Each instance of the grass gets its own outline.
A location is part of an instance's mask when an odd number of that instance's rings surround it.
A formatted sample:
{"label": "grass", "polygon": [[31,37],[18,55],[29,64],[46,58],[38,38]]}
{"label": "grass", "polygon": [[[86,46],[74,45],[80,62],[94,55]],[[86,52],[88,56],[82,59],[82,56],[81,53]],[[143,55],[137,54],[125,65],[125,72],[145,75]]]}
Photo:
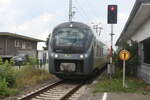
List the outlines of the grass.
{"label": "grass", "polygon": [[52,75],[47,72],[47,71],[40,69],[35,68],[30,66],[31,65],[26,65],[28,66],[24,66],[21,70],[19,70],[17,75],[16,78],[16,87],[19,88],[23,88],[23,87],[35,85],[45,80],[47,80],[53,77],[52,76]]}
{"label": "grass", "polygon": [[0,80],[0,100],[2,96],[3,97],[4,97],[16,95],[18,93],[24,88],[29,86],[33,86],[38,84],[46,80],[50,80],[48,79],[52,78],[52,75],[50,74],[45,70],[36,68],[30,65],[27,65],[25,66],[19,70],[16,70],[14,71],[15,75],[15,80],[13,84],[15,85],[10,87],[9,88],[8,83],[6,80]]}
{"label": "grass", "polygon": [[110,78],[106,75],[103,75],[100,79],[98,83],[97,83],[93,92],[95,93],[102,92],[117,92],[132,93],[139,93],[146,94],[150,95],[150,85],[139,79],[131,77],[128,77],[126,80],[127,88],[123,88],[122,82],[122,78],[116,75],[116,77],[115,75],[112,79],[108,79]]}
{"label": "grass", "polygon": [[20,90],[13,88],[9,88],[5,89],[5,90],[0,92],[0,97],[4,97],[14,95],[20,92],[18,91]]}

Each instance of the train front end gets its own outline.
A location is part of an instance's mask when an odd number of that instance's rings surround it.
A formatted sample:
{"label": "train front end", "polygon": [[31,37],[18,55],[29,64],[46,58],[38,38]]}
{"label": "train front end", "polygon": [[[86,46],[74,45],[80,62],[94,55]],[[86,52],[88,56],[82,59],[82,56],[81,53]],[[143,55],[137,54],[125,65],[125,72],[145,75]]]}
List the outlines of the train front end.
{"label": "train front end", "polygon": [[92,66],[91,68],[92,62],[92,55],[91,53],[92,49],[90,49],[91,45],[92,36],[90,32],[92,31],[88,27],[83,24],[75,23],[65,23],[56,27],[53,32],[51,38],[49,42],[49,72],[53,74],[60,78],[78,78],[80,77],[89,75],[92,71]]}

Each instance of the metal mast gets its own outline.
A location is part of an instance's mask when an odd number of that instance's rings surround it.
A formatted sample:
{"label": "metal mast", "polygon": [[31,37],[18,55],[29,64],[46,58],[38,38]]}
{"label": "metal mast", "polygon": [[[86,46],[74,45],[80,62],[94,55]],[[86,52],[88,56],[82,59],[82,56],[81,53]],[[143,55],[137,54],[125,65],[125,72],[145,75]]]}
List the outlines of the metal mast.
{"label": "metal mast", "polygon": [[69,22],[72,22],[73,13],[72,12],[72,0],[69,0]]}

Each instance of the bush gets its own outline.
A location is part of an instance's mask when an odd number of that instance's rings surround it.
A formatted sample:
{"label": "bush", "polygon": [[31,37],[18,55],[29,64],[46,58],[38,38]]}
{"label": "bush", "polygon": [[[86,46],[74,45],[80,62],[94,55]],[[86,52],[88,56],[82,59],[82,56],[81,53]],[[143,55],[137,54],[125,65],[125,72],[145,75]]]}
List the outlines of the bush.
{"label": "bush", "polygon": [[7,91],[8,85],[7,87],[8,83],[5,81],[7,80],[0,77],[0,95],[5,95],[3,94]]}
{"label": "bush", "polygon": [[11,89],[9,88],[14,87],[15,83],[15,73],[8,61],[7,60],[4,64],[1,57],[0,58],[0,95],[3,96],[8,96],[16,93],[17,91],[18,90]]}
{"label": "bush", "polygon": [[38,62],[39,61],[35,58],[29,57],[28,62],[28,63],[19,70],[15,70],[12,66],[14,65],[14,63],[13,59],[10,60],[10,64],[7,60],[5,61],[7,62],[3,63],[1,58],[0,56],[0,96],[7,96],[15,94],[18,92],[16,89],[12,89],[15,87],[16,88],[22,88],[28,86],[34,85],[44,80],[47,80],[51,78],[51,76],[47,71],[43,70],[37,68]]}
{"label": "bush", "polygon": [[0,95],[3,96],[8,96],[13,95],[19,92],[17,91],[19,90],[14,89],[10,89],[8,86],[8,82],[6,82],[6,79],[4,79],[0,78]]}
{"label": "bush", "polygon": [[8,62],[7,60],[4,64],[0,65],[0,75],[2,79],[6,79],[7,84],[8,82],[8,87],[13,87],[15,84],[15,73],[13,69],[9,63]]}
{"label": "bush", "polygon": [[1,55],[0,58],[0,65],[4,64],[3,63]]}
{"label": "bush", "polygon": [[10,59],[10,63],[13,67],[15,64],[14,59],[12,59],[14,58]]}
{"label": "bush", "polygon": [[[137,74],[137,67],[139,63],[138,58],[139,60],[138,55],[138,43],[135,41],[131,41],[131,45],[130,45],[127,43],[122,43],[122,44],[126,50],[128,50],[131,54],[131,58],[127,61],[126,62],[126,75],[131,76],[136,76]],[[121,59],[120,61],[119,54],[115,53],[114,56],[115,65],[121,69],[122,69],[123,62]]]}
{"label": "bush", "polygon": [[33,57],[28,57],[27,59],[27,63],[25,64],[30,65],[36,67],[38,67],[36,66],[40,63],[38,63],[38,59]]}

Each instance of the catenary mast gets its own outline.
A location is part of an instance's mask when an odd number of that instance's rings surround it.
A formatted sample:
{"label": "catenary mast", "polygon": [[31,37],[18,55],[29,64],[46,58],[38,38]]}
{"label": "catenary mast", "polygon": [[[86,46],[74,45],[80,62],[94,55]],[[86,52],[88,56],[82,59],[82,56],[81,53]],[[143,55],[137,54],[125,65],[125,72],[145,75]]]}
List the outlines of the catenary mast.
{"label": "catenary mast", "polygon": [[69,22],[72,22],[73,15],[72,10],[72,0],[69,0]]}

